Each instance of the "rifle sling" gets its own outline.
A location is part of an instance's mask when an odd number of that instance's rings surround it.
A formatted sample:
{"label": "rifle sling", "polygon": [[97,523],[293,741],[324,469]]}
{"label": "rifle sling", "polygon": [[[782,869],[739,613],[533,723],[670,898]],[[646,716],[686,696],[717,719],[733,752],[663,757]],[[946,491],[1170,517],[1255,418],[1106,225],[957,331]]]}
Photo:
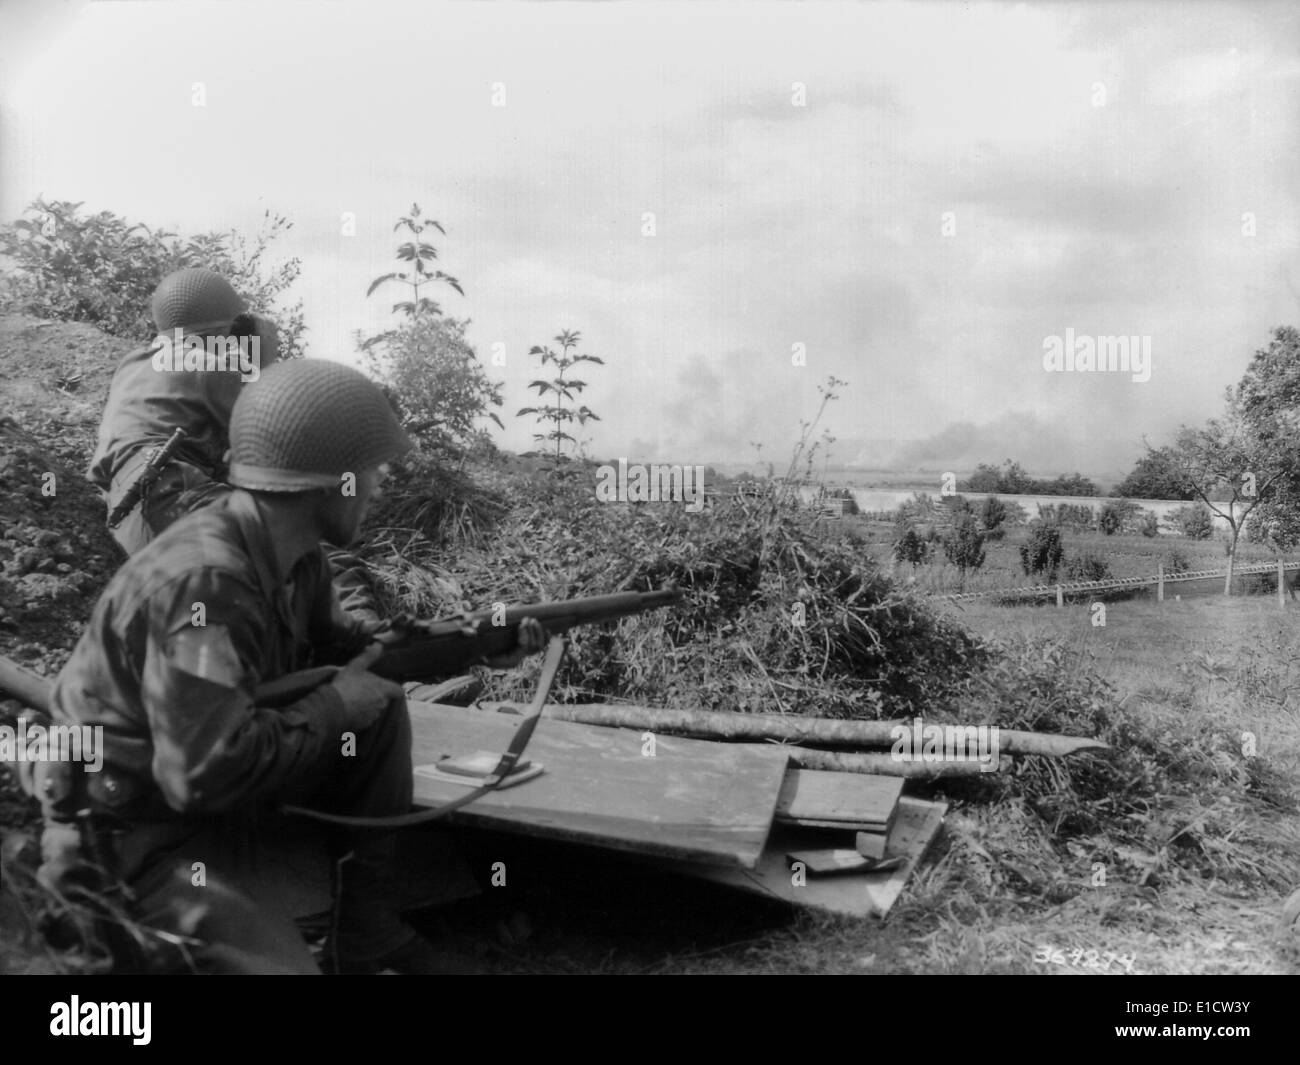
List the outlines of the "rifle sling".
{"label": "rifle sling", "polygon": [[495,768],[482,785],[435,808],[386,817],[366,817],[338,815],[296,806],[283,806],[283,812],[345,827],[395,829],[425,824],[439,819],[463,807],[494,790],[509,773],[522,755],[540,719],[565,651],[565,641],[560,635],[550,639],[534,697]]}

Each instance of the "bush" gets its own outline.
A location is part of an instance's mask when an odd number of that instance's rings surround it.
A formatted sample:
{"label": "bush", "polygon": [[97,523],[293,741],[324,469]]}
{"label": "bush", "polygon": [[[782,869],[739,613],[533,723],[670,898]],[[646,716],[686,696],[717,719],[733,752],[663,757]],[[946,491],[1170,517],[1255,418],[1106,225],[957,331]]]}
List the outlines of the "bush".
{"label": "bush", "polygon": [[1211,537],[1213,530],[1213,519],[1209,508],[1201,502],[1194,505],[1180,507],[1170,513],[1166,520],[1173,527],[1186,537],[1195,540],[1206,540]]}
{"label": "bush", "polygon": [[1053,523],[1038,520],[1030,524],[1030,533],[1026,542],[1020,546],[1019,552],[1024,573],[1028,576],[1043,576],[1049,584],[1056,581],[1058,571],[1064,560],[1064,551],[1059,527]]}
{"label": "bush", "polygon": [[1189,559],[1180,551],[1174,548],[1166,557],[1164,561],[1164,573],[1174,575],[1190,572],[1192,568]]}
{"label": "bush", "polygon": [[1149,538],[1155,537],[1159,535],[1159,519],[1157,515],[1154,511],[1143,511],[1140,519],[1138,528],[1142,536]]}
{"label": "bush", "polygon": [[254,310],[276,320],[281,359],[303,355],[303,323],[301,302],[282,307],[279,302],[301,272],[297,257],[270,269],[262,262],[271,243],[293,226],[286,218],[266,214],[263,229],[250,241],[232,231],[185,238],[138,223],[132,224],[106,210],[90,216],[81,215],[81,203],[38,198],[24,212],[26,216],[0,228],[0,253],[10,259],[13,267],[5,273],[0,303],[5,309],[49,319],[88,322],[111,334],[143,342],[151,338],[150,299],[158,283],[168,272],[187,267],[208,267],[222,273]]}
{"label": "bush", "polygon": [[1107,560],[1091,552],[1087,552],[1069,560],[1065,567],[1064,574],[1067,581],[1076,582],[1099,581],[1111,579],[1112,575]]}
{"label": "bush", "polygon": [[474,446],[479,435],[478,420],[487,417],[500,427],[501,421],[490,408],[502,406],[502,384],[489,379],[464,333],[469,321],[426,314],[409,319],[385,334],[380,342],[367,349],[368,365],[399,412],[402,426],[427,449],[458,457],[464,450]]}
{"label": "bush", "polygon": [[1105,536],[1128,531],[1133,527],[1141,509],[1139,505],[1130,500],[1112,500],[1103,504],[1097,520],[1098,528]]}

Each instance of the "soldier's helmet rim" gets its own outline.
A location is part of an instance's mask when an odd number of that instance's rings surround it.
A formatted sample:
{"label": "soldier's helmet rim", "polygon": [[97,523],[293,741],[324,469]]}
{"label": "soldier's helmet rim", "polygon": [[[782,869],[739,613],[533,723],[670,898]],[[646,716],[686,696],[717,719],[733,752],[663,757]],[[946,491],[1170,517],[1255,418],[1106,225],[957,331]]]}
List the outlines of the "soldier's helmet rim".
{"label": "soldier's helmet rim", "polygon": [[412,446],[381,389],[360,371],[340,363],[322,359],[295,359],[273,364],[243,389],[232,413],[229,435],[231,450],[229,482],[240,488],[280,492],[338,487],[346,475],[356,476],[396,459]]}
{"label": "soldier's helmet rim", "polygon": [[194,267],[174,271],[161,280],[155,290],[151,302],[151,312],[156,332],[166,335],[178,328],[192,333],[211,329],[225,329],[239,315],[247,311],[246,304],[227,279],[214,269]]}

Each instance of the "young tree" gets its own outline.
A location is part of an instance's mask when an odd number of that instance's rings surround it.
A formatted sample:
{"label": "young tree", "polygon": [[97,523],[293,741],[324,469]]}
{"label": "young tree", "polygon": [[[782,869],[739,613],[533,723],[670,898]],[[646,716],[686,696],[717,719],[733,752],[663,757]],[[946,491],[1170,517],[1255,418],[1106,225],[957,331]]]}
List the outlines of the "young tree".
{"label": "young tree", "polygon": [[1229,527],[1224,595],[1231,595],[1236,550],[1245,523],[1272,486],[1284,476],[1293,460],[1285,454],[1284,440],[1262,438],[1245,419],[1243,405],[1230,395],[1223,418],[1210,420],[1202,429],[1182,427],[1177,436],[1173,461],[1184,479],[1204,506],[1224,520]]}
{"label": "young tree", "polygon": [[929,561],[932,556],[932,544],[926,541],[914,528],[906,527],[898,534],[893,545],[893,556],[896,561],[908,563],[913,567],[913,572],[920,565]]}
{"label": "young tree", "polygon": [[1006,504],[995,495],[986,496],[980,508],[979,515],[985,537],[990,540],[1001,540],[1005,534],[1005,527],[1008,517],[1008,510]]}
{"label": "young tree", "polygon": [[534,415],[539,423],[551,422],[554,426],[548,433],[534,433],[534,439],[540,442],[554,440],[556,449],[556,464],[560,463],[562,446],[565,441],[577,444],[575,438],[564,429],[575,420],[581,425],[600,418],[586,406],[574,406],[577,397],[588,384],[584,381],[565,377],[566,373],[576,364],[584,361],[603,365],[603,360],[597,356],[572,353],[581,341],[581,334],[576,331],[564,330],[554,338],[561,348],[561,352],[557,353],[548,347],[536,346],[530,349],[530,354],[540,356],[543,368],[549,364],[556,367],[556,376],[549,380],[535,379],[528,387],[537,390],[540,398],[553,394],[555,402],[546,406],[521,408],[516,416]]}
{"label": "young tree", "polygon": [[959,570],[960,580],[959,588],[963,591],[967,572],[971,570],[978,570],[985,562],[984,536],[980,531],[978,521],[972,513],[963,513],[957,520],[953,528],[943,540],[942,544],[945,556]]}
{"label": "young tree", "polygon": [[1039,519],[1030,524],[1030,534],[1026,542],[1020,546],[1019,551],[1023,570],[1027,576],[1044,575],[1048,584],[1056,581],[1058,571],[1064,560],[1064,551],[1059,527],[1053,523]]}
{"label": "young tree", "polygon": [[445,284],[463,295],[459,281],[434,266],[439,252],[424,236],[430,229],[446,235],[441,223],[424,217],[418,204],[413,204],[409,214],[399,219],[393,231],[407,230],[411,238],[397,246],[397,259],[412,264],[408,269],[390,272],[374,279],[367,290],[368,297],[386,284],[397,283],[407,286],[410,298],[394,303],[391,310],[401,318],[397,325],[361,342],[369,366],[398,410],[403,426],[426,448],[460,458],[480,434],[479,421],[485,417],[501,427],[501,419],[489,408],[502,406],[502,383],[489,380],[465,334],[470,320],[444,317],[440,305],[427,295],[430,285]]}

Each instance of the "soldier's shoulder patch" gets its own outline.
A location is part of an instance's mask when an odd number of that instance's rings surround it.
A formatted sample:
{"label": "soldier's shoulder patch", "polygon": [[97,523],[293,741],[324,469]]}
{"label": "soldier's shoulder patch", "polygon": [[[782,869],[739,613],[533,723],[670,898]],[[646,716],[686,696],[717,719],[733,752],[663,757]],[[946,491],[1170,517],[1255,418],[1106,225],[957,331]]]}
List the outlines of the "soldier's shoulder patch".
{"label": "soldier's shoulder patch", "polygon": [[166,644],[166,656],[173,667],[192,676],[229,689],[237,688],[246,672],[235,649],[226,626],[221,624],[186,627],[173,635]]}

